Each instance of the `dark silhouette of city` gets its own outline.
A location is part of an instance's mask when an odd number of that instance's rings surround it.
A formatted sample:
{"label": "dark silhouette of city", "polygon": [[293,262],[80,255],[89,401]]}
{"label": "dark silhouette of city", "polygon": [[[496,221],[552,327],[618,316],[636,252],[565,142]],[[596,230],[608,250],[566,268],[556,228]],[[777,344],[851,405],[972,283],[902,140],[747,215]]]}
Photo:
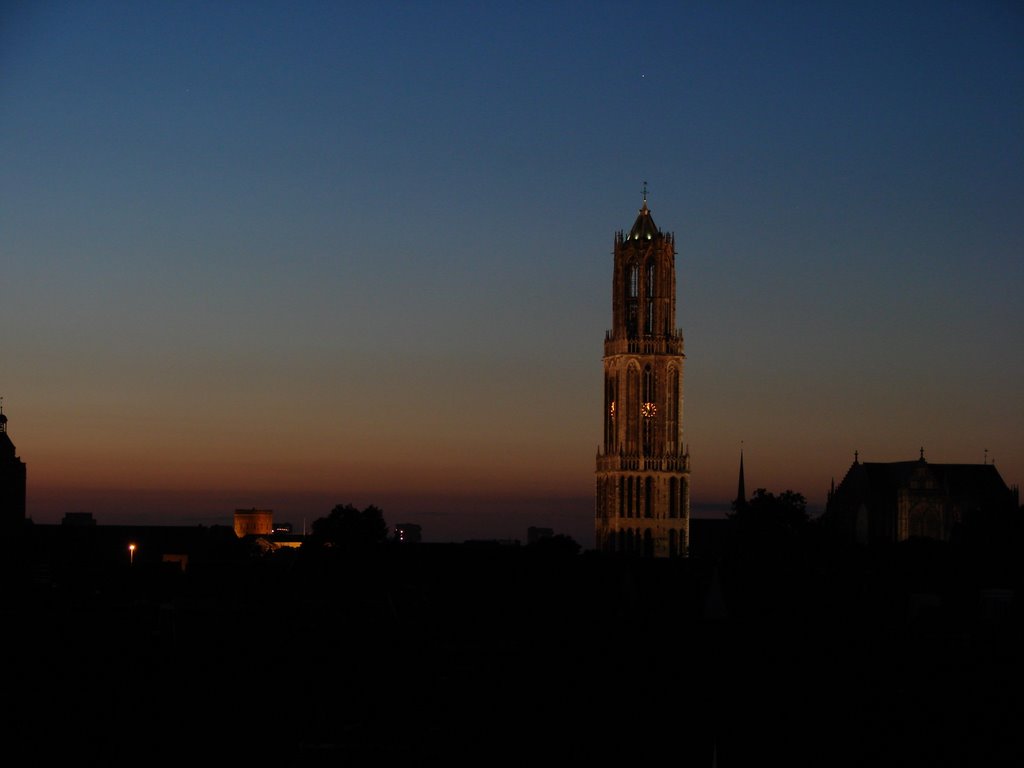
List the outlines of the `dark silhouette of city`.
{"label": "dark silhouette of city", "polygon": [[652,763],[670,752],[681,765],[750,765],[770,760],[792,765],[1011,765],[1020,760],[1020,526],[1008,520],[1000,547],[986,542],[915,538],[871,548],[840,539],[803,513],[800,494],[758,488],[743,511],[725,520],[694,520],[691,557],[669,559],[584,551],[567,536],[546,536],[526,545],[483,541],[458,544],[401,543],[390,533],[380,509],[341,505],[324,515],[300,547],[273,546],[274,535],[237,537],[231,527],[156,528],[92,525],[25,525],[19,550],[23,555],[5,583],[9,653],[10,744],[39,764],[71,755],[81,764],[191,763],[220,758],[242,765],[333,765],[387,760],[519,762],[536,758]]}
{"label": "dark silhouette of city", "polygon": [[597,458],[594,550],[553,529],[531,525],[525,541],[425,542],[417,522],[388,523],[386,509],[338,501],[300,535],[274,522],[272,509],[237,509],[233,526],[115,526],[72,512],[54,526],[26,518],[26,474],[0,410],[0,519],[8,548],[4,573],[8,755],[17,766],[72,760],[81,765],[207,764],[287,766],[553,761],[700,766],[984,766],[1021,764],[1022,516],[1018,495],[991,465],[932,464],[924,457],[890,464],[854,461],[820,517],[809,516],[803,492],[759,486],[748,496],[741,452],[737,496],[725,519],[691,518],[689,453],[682,440],[682,333],[675,328],[673,239],[653,226],[646,196],[630,235],[616,237],[612,332],[605,338],[603,446]]}

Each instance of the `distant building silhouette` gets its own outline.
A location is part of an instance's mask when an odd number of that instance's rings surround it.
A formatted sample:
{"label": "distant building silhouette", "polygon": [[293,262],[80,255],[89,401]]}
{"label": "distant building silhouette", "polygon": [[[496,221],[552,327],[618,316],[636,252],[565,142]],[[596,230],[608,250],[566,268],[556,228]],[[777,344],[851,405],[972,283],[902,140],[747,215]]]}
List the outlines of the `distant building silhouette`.
{"label": "distant building silhouette", "polygon": [[690,497],[688,452],[683,444],[683,334],[676,326],[676,285],[674,235],[659,231],[648,209],[645,186],[642,206],[629,234],[615,233],[612,291],[612,328],[605,336],[603,361],[604,381],[603,447],[598,450],[596,461],[596,495],[595,524],[597,550],[660,557],[685,556],[689,542]]}
{"label": "distant building silhouette", "polygon": [[1019,511],[1018,489],[1008,487],[993,464],[934,464],[927,462],[922,448],[918,460],[886,463],[861,462],[857,454],[841,483],[828,494],[823,523],[844,538],[862,544],[892,543],[918,537],[949,541],[959,526],[988,526],[1012,519]]}
{"label": "distant building silhouette", "polygon": [[422,530],[420,525],[408,523],[404,523],[395,525],[395,540],[399,543],[407,544],[420,543],[422,539]]}
{"label": "distant building silhouette", "polygon": [[260,510],[254,509],[236,509],[234,513],[234,528],[236,536],[240,538],[251,535],[268,536],[274,532],[272,510]]}
{"label": "distant building silhouette", "polygon": [[15,447],[9,436],[7,428],[8,418],[3,412],[2,402],[0,402],[0,530],[5,534],[17,534],[23,530],[26,519],[26,487],[27,473],[25,463],[17,456]]}
{"label": "distant building silhouette", "polygon": [[66,512],[60,524],[66,527],[95,527],[96,521],[92,513],[86,512]]}

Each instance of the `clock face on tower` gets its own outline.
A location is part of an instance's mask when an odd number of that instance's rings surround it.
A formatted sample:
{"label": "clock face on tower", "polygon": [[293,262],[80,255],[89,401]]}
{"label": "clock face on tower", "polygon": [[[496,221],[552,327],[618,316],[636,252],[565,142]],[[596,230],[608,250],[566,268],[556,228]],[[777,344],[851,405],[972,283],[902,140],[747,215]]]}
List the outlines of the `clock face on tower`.
{"label": "clock face on tower", "polygon": [[656,414],[656,407],[655,403],[651,402],[644,402],[641,407],[641,413],[644,418],[653,418]]}

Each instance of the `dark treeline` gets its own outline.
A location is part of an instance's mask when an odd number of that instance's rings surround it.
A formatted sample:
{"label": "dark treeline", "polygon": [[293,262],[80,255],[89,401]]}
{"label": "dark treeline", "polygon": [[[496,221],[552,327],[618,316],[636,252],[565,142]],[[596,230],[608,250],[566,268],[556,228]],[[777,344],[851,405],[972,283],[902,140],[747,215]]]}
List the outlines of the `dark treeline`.
{"label": "dark treeline", "polygon": [[[871,551],[835,542],[800,507],[800,495],[759,491],[723,525],[720,546],[687,559],[649,560],[585,553],[564,535],[518,547],[491,543],[404,545],[391,540],[382,510],[339,505],[317,523],[301,549],[274,549],[213,530],[183,570],[173,564],[106,562],[66,539],[41,544],[41,532],[27,531],[20,564],[10,575],[4,611],[13,662],[6,690],[14,704],[9,745],[41,764],[71,751],[83,765],[192,764],[225,758],[237,765],[305,766],[359,764],[388,760],[501,762],[550,759],[646,764],[665,760],[695,766],[799,765],[866,766],[1017,765],[1020,753],[1020,559],[993,549],[919,540]],[[38,568],[44,549],[60,546],[61,562]]]}

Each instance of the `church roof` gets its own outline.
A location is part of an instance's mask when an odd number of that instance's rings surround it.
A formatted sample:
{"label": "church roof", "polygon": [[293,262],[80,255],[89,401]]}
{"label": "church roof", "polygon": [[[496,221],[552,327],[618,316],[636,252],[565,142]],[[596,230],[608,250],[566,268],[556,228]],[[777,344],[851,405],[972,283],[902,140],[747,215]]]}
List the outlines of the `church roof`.
{"label": "church roof", "polygon": [[853,496],[870,507],[881,506],[893,503],[900,488],[909,488],[915,473],[925,472],[941,491],[953,499],[998,507],[1007,503],[1010,491],[993,464],[933,464],[921,460],[885,463],[855,462],[837,490],[837,496],[841,498]]}
{"label": "church roof", "polygon": [[650,240],[659,236],[660,232],[654,223],[645,199],[643,205],[629,233],[628,240]]}

